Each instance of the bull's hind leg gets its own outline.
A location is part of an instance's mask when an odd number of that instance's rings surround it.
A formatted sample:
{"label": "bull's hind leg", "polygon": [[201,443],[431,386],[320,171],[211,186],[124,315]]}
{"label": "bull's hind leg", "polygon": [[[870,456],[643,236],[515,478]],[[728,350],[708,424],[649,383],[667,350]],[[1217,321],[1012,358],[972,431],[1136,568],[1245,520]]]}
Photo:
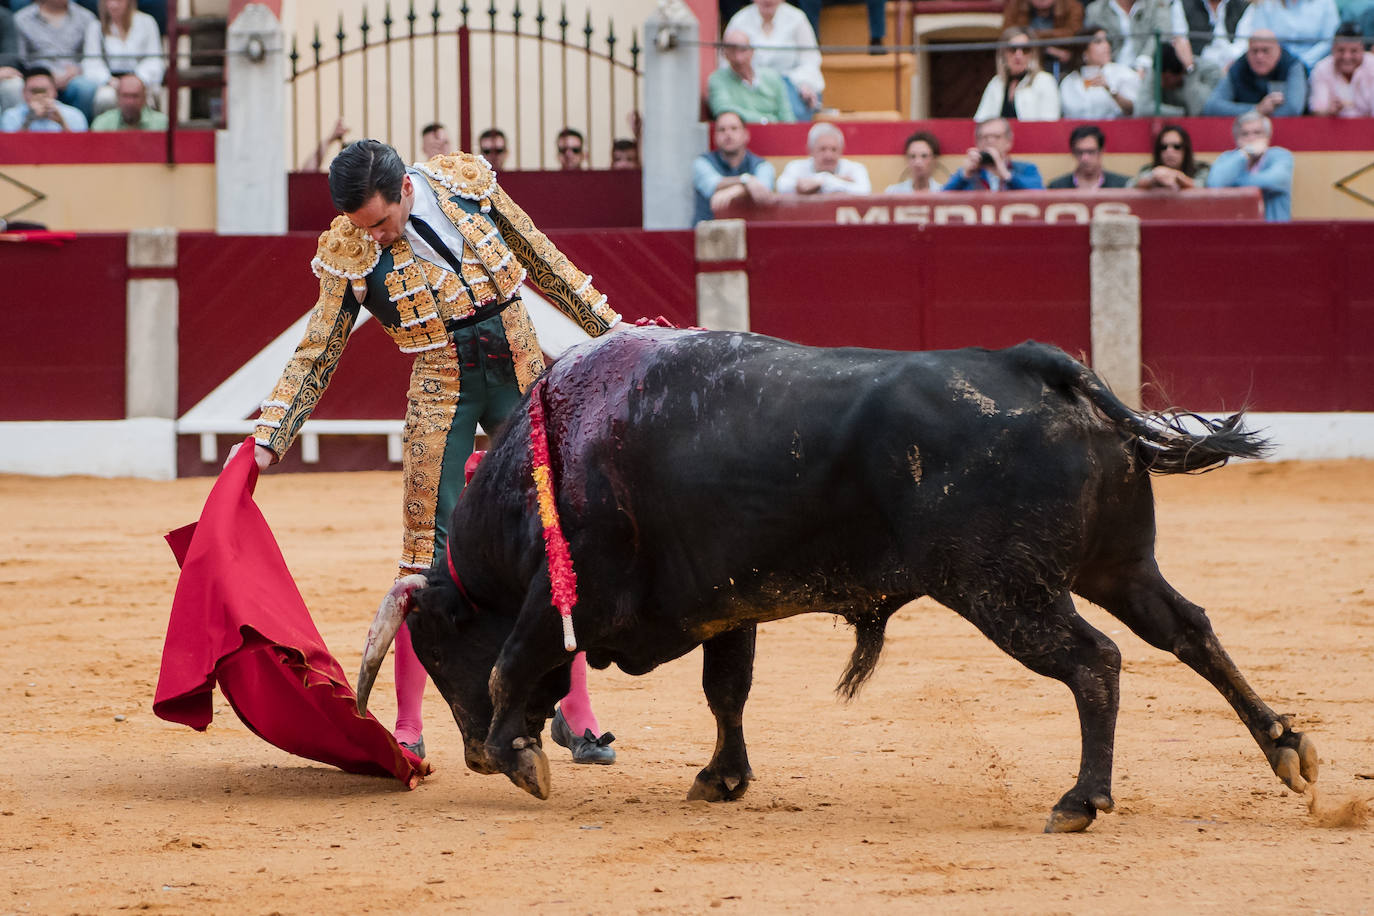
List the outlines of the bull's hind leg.
{"label": "bull's hind leg", "polygon": [[1293,731],[1289,722],[1269,708],[1252,689],[1220,643],[1204,610],[1179,594],[1164,579],[1152,559],[1127,570],[1114,570],[1080,580],[1076,589],[1079,594],[1109,611],[1149,644],[1172,653],[1215,686],[1235,710],[1264,753],[1276,775],[1294,791],[1305,791],[1307,783],[1317,781],[1318,757],[1314,742],[1300,732]]}
{"label": "bull's hind leg", "polygon": [[713,756],[708,764],[697,776],[688,794],[690,800],[724,801],[737,799],[744,794],[753,775],[748,760],[742,725],[742,713],[751,688],[757,627],[751,625],[737,630],[721,634],[703,643],[702,686],[710,708],[717,721],[717,739]]}
{"label": "bull's hind leg", "polygon": [[1093,822],[1098,811],[1110,812],[1114,805],[1111,794],[1114,734],[1119,698],[1120,652],[1112,641],[1077,614],[1067,591],[1040,608],[1020,606],[981,607],[967,611],[954,605],[999,647],[1034,672],[1063,682],[1072,691],[1079,715],[1081,734],[1081,756],[1077,782],[1054,806],[1044,832],[1082,832]]}

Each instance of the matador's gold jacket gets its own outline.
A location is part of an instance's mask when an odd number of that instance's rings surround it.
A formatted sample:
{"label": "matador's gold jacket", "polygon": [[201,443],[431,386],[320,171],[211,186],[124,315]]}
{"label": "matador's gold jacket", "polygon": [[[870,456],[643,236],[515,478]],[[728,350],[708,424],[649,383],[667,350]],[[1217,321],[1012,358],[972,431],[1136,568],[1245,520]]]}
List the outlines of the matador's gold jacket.
{"label": "matador's gold jacket", "polygon": [[[495,173],[482,157],[459,152],[416,164],[437,196],[440,208],[464,240],[460,274],[415,257],[404,235],[385,249],[341,215],[320,238],[312,268],[320,280],[320,293],[302,340],[263,407],[255,432],[256,442],[283,457],[329,383],[362,304],[377,318],[402,352],[418,354],[450,346],[450,333],[444,322],[469,316],[478,308],[514,298],[527,275],[557,307],[595,337],[620,320],[590,280],[564,257],[496,183]],[[538,343],[518,301],[507,308],[519,310],[515,324],[531,329],[509,339],[519,386],[523,392],[544,367]]]}

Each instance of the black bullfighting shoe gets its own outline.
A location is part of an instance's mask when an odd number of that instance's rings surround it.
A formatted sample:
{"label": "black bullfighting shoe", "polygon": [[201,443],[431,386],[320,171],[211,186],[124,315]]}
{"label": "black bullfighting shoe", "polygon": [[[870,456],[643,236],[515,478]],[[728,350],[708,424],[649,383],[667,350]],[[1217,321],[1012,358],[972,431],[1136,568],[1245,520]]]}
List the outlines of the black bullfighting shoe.
{"label": "black bullfighting shoe", "polygon": [[410,751],[416,756],[422,760],[424,760],[426,756],[425,746],[423,736],[419,736],[414,743],[398,742],[402,748]]}
{"label": "black bullfighting shoe", "polygon": [[557,709],[550,730],[551,737],[559,745],[569,749],[574,763],[609,765],[615,763],[616,753],[609,745],[614,739],[614,734],[605,731],[598,737],[593,734],[590,729],[585,730],[583,736],[574,735],[560,709]]}

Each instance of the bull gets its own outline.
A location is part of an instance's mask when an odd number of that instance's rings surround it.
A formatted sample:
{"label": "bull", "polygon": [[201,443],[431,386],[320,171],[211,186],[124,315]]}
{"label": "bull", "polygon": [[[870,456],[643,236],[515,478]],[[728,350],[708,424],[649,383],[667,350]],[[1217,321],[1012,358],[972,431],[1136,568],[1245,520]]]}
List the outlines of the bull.
{"label": "bull", "polygon": [[[1222,647],[1204,611],[1166,583],[1154,558],[1155,520],[1150,475],[1200,471],[1265,452],[1266,443],[1235,416],[1210,422],[1186,413],[1141,413],[1126,406],[1087,368],[1056,348],[1030,342],[1003,350],[912,352],[813,348],[746,333],[639,329],[585,344],[560,358],[530,395],[541,399],[558,504],[577,575],[576,637],[590,664],[641,675],[702,645],[704,693],[718,725],[714,754],[690,787],[690,799],[738,799],[753,778],[741,723],[751,685],[757,624],[811,611],[837,614],[853,626],[857,643],[836,690],[850,699],[875,669],[891,614],[925,594],[960,614],[1021,664],[1070,687],[1080,718],[1081,760],[1076,783],[1053,805],[1046,832],[1081,831],[1113,806],[1111,784],[1121,656],[1115,644],[1076,613],[1072,593],[1099,605],[1156,648],[1171,652],[1216,687],[1248,728],[1280,780],[1299,793],[1318,776],[1315,744],[1262,702]],[[539,737],[570,677],[531,474],[529,410],[516,411],[472,479],[449,527],[451,569],[436,568],[393,591],[374,620],[358,681],[360,710],[397,627],[408,624],[416,652],[455,716],[470,769],[504,775],[540,799],[549,797],[549,770]]]}

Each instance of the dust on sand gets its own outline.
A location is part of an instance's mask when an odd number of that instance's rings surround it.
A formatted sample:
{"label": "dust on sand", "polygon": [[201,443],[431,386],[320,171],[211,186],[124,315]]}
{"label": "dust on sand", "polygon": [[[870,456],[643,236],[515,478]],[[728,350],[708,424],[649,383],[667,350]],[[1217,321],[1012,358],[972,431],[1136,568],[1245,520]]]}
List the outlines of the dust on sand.
{"label": "dust on sand", "polygon": [[[210,481],[144,482],[0,477],[0,671],[0,912],[104,912],[138,908],[176,912],[437,912],[476,909],[543,912],[805,912],[937,907],[941,912],[1253,910],[1360,912],[1374,899],[1374,831],[1334,801],[1369,794],[1354,774],[1374,772],[1374,462],[1242,465],[1204,476],[1158,479],[1161,568],[1179,590],[1207,608],[1221,639],[1261,696],[1315,738],[1323,761],[1316,814],[1281,785],[1218,692],[1173,658],[1150,648],[1097,608],[1083,613],[1119,644],[1125,657],[1114,791],[1117,809],[1080,836],[1040,835],[1048,810],[1075,778],[1079,736],[1070,693],[1018,666],[951,612],[922,600],[895,617],[882,664],[857,701],[841,705],[831,691],[853,645],[847,628],[819,615],[764,626],[746,724],[757,780],[740,803],[713,806],[683,798],[715,742],[696,653],[641,678],[593,671],[591,684],[603,724],[618,734],[616,767],[575,767],[554,747],[552,799],[539,803],[500,778],[465,771],[459,734],[431,687],[425,740],[439,772],[414,791],[285,756],[248,732],[222,701],[206,735],[156,720],[150,708],[176,570],[160,534],[196,517]],[[326,640],[347,671],[356,671],[367,624],[393,574],[398,537],[399,475],[264,475],[257,496]],[[389,681],[378,685],[373,707],[385,723],[394,715]]]}

